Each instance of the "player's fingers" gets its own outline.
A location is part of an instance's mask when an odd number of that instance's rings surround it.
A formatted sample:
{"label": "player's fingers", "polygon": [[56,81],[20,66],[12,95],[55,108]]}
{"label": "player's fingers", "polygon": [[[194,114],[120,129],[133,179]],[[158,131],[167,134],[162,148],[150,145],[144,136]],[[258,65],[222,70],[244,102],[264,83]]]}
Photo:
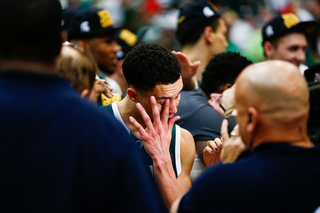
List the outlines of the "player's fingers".
{"label": "player's fingers", "polygon": [[221,126],[221,138],[224,142],[228,140],[229,139],[228,126],[228,120],[226,119],[224,119]]}
{"label": "player's fingers", "polygon": [[203,152],[204,156],[206,154],[208,154],[215,152],[208,146],[206,146]]}
{"label": "player's fingers", "polygon": [[151,120],[149,116],[143,107],[140,103],[137,103],[136,106],[141,116],[144,121],[144,124],[145,122],[147,128],[150,130],[154,130]]}
{"label": "player's fingers", "polygon": [[165,101],[165,102],[161,110],[161,119],[162,125],[167,126],[168,124],[169,114],[170,100],[168,99],[166,100]]}
{"label": "player's fingers", "polygon": [[152,96],[151,95],[150,100],[152,111],[153,119],[156,125],[157,127],[160,122],[160,119],[159,108],[158,108],[156,100],[154,96]]}
{"label": "player's fingers", "polygon": [[209,140],[207,143],[207,146],[211,148],[213,151],[214,152],[218,152],[220,149],[217,145],[213,140]]}
{"label": "player's fingers", "polygon": [[130,115],[129,119],[132,124],[137,128],[135,129],[139,129],[138,130],[142,136],[146,135],[147,134],[145,130],[140,124],[140,123],[137,122],[136,119],[131,116]]}
{"label": "player's fingers", "polygon": [[180,116],[176,116],[169,118],[168,125],[168,129],[172,129],[175,122],[180,119]]}
{"label": "player's fingers", "polygon": [[220,150],[223,146],[223,143],[221,139],[217,138],[215,138],[214,141],[217,147],[219,147]]}

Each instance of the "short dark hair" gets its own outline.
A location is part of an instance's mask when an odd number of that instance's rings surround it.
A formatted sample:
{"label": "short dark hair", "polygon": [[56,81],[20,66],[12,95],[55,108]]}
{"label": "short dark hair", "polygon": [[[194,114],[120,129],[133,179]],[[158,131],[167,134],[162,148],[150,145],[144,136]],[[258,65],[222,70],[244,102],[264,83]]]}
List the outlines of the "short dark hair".
{"label": "short dark hair", "polygon": [[3,59],[19,59],[29,61],[40,61],[46,63],[53,63],[56,57],[59,55],[61,47],[61,24],[62,10],[59,0],[0,0],[0,27],[1,31],[0,36],[0,57]]}
{"label": "short dark hair", "polygon": [[140,92],[147,92],[153,90],[155,86],[161,84],[165,84],[165,85],[174,83],[180,78],[181,70],[180,64],[177,57],[164,47],[157,44],[140,44],[133,48],[131,52],[127,54],[122,65],[125,78],[129,86],[131,86]]}
{"label": "short dark hair", "polygon": [[246,67],[252,63],[252,61],[248,60],[246,57],[242,56],[238,53],[232,52],[226,52],[215,55],[215,57],[211,59],[206,67],[204,72],[202,76],[202,83],[203,84],[199,85],[209,99],[211,93],[216,93],[221,85],[228,84],[226,83],[234,84],[235,80],[241,71]]}
{"label": "short dark hair", "polygon": [[215,33],[220,23],[220,18],[216,18],[218,19],[215,19],[210,23],[206,25],[202,26],[199,26],[199,27],[192,30],[192,33],[188,33],[188,35],[186,35],[186,32],[190,32],[190,26],[185,24],[179,24],[178,27],[177,31],[175,33],[176,38],[180,44],[181,48],[182,47],[189,44],[193,44],[197,42],[202,34],[204,30],[207,26],[210,26],[213,30]]}

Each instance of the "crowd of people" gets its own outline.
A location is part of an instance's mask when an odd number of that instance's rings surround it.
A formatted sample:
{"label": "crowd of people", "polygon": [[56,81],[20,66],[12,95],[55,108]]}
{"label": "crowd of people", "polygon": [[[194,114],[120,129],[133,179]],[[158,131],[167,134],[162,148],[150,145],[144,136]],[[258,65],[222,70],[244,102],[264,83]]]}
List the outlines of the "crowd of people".
{"label": "crowd of people", "polygon": [[[85,9],[63,8],[59,0],[0,0],[0,93],[0,116],[2,123],[0,130],[0,212],[202,212],[320,212],[320,183],[317,178],[320,173],[320,101],[319,64],[308,67],[306,61],[309,40],[317,37],[320,25],[316,20],[304,20],[288,9],[266,21],[261,28],[261,45],[264,61],[258,62],[235,51],[228,51],[230,27],[221,8],[222,3],[203,0],[185,2],[179,6],[174,37],[180,47],[173,51],[162,43],[145,42],[145,38],[151,35],[145,30],[137,35],[124,26],[117,26],[110,11],[102,8],[89,8]],[[162,8],[151,0],[144,3],[156,13]]]}

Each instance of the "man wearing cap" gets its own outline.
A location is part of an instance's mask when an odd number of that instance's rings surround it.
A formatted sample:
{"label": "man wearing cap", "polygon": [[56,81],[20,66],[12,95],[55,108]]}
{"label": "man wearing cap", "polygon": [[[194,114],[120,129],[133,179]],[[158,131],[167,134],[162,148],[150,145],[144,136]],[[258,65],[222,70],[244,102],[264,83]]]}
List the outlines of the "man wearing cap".
{"label": "man wearing cap", "polygon": [[121,100],[121,89],[117,83],[117,82],[107,77],[114,72],[116,68],[117,62],[117,53],[121,48],[116,41],[116,35],[117,29],[114,28],[113,23],[109,11],[105,10],[97,9],[89,9],[87,10],[80,11],[74,15],[70,22],[68,30],[68,40],[72,42],[75,40],[89,49],[93,55],[99,67],[100,71],[99,77],[105,79],[107,84],[113,88],[114,96],[109,99],[102,94],[98,101],[102,105],[106,105],[112,102]]}
{"label": "man wearing cap", "polygon": [[236,81],[235,98],[239,128],[234,130],[230,138],[227,131],[228,121],[224,120],[221,130],[224,143],[233,143],[240,139],[239,135],[248,149],[233,163],[220,163],[209,168],[200,176],[189,191],[180,201],[175,203],[172,212],[199,212],[203,213],[220,212],[244,212],[248,213],[263,212],[267,213],[272,212],[314,212],[320,205],[320,184],[319,180],[320,170],[320,148],[313,145],[307,135],[307,123],[309,112],[309,93],[305,79],[299,72],[297,67],[290,63],[278,59],[248,66],[240,75]]}
{"label": "man wearing cap", "polygon": [[[188,90],[197,88],[197,80],[201,81],[203,71],[211,58],[212,58],[217,54],[225,51],[228,44],[226,37],[227,29],[226,24],[220,16],[215,6],[210,1],[196,1],[185,5],[179,12],[177,31],[175,33],[176,37],[180,44],[182,53],[186,55],[189,60],[196,66],[191,73],[182,73],[184,84],[184,90]],[[178,57],[184,57],[180,54],[177,54]]]}
{"label": "man wearing cap", "polygon": [[[192,182],[205,168],[202,156],[203,151],[206,146],[208,141],[220,136],[220,128],[223,118],[214,108],[210,106],[204,92],[199,89],[194,89],[198,80],[201,80],[202,74],[210,60],[216,55],[224,51],[228,44],[226,40],[225,34],[227,30],[226,25],[215,8],[210,2],[204,1],[196,1],[184,6],[180,11],[178,22],[178,28],[176,32],[176,36],[182,48],[182,53],[174,53],[182,60],[189,60],[192,62],[190,72],[183,72],[186,70],[182,68],[182,74],[184,86],[184,90],[192,90],[190,91],[181,91],[181,101],[178,107],[178,114],[181,118],[176,123],[191,132],[195,140],[196,150],[195,161],[191,175]],[[197,64],[196,60],[201,60],[201,65]],[[197,79],[192,76],[196,73]]]}
{"label": "man wearing cap", "polygon": [[117,82],[121,89],[122,94],[120,94],[124,97],[127,93],[128,84],[127,83],[123,74],[122,66],[125,56],[131,51],[133,47],[140,43],[143,36],[143,35],[139,36],[139,37],[128,29],[123,29],[117,33],[117,42],[122,48],[121,50],[117,52],[117,58],[118,56],[117,65],[114,73],[109,76],[109,77]]}
{"label": "man wearing cap", "polygon": [[307,42],[306,36],[310,35],[316,31],[318,27],[318,22],[314,21],[307,21],[301,22],[296,15],[291,13],[287,13],[276,17],[266,24],[264,25],[262,29],[264,54],[267,60],[274,59],[282,60],[287,61],[293,64],[298,67],[301,74],[303,75],[307,67],[303,64],[306,58]]}

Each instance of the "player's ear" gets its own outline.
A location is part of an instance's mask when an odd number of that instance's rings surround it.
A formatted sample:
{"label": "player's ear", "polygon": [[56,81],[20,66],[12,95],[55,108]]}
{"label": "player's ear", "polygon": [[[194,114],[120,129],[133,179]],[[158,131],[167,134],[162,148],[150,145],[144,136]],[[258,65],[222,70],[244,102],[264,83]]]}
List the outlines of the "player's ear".
{"label": "player's ear", "polygon": [[272,59],[273,57],[274,51],[274,47],[272,43],[268,41],[265,41],[263,45],[264,52],[267,59]]}
{"label": "player's ear", "polygon": [[232,84],[228,83],[227,82],[224,86],[224,89],[222,90],[226,90],[232,87]]}
{"label": "player's ear", "polygon": [[206,27],[205,28],[203,32],[203,35],[205,39],[206,42],[210,44],[213,42],[214,38],[214,32],[212,28],[213,27],[208,26]]}
{"label": "player's ear", "polygon": [[80,39],[79,41],[78,39],[78,43],[83,46],[87,48],[89,50],[90,50],[90,46],[88,41],[86,40],[84,40]]}
{"label": "player's ear", "polygon": [[84,89],[80,94],[81,97],[84,98],[88,96],[89,94],[89,90],[88,89]]}
{"label": "player's ear", "polygon": [[249,107],[248,112],[248,119],[247,130],[249,133],[253,133],[256,129],[259,117],[258,116],[258,111],[253,107]]}
{"label": "player's ear", "polygon": [[134,102],[139,102],[139,97],[138,93],[134,88],[130,87],[127,89],[127,94],[131,101],[132,100]]}

